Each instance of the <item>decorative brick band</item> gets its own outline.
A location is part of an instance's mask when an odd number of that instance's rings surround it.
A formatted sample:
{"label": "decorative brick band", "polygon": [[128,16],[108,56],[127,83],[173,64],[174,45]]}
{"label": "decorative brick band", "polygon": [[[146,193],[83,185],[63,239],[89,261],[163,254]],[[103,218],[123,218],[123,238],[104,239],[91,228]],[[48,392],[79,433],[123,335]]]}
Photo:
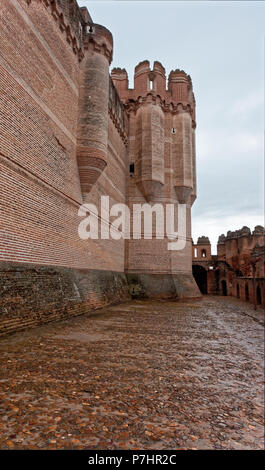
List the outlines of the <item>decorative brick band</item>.
{"label": "decorative brick band", "polygon": [[[62,11],[58,4],[57,0],[34,0],[43,3],[45,7],[49,8],[52,15],[56,22],[57,22],[61,32],[65,33],[66,39],[68,43],[72,46],[73,51],[78,57],[79,63],[83,59],[84,55],[83,47],[82,42],[82,24],[80,24],[80,32],[79,37],[74,33],[70,25],[68,24]],[[29,6],[33,0],[25,0]]]}
{"label": "decorative brick band", "polygon": [[156,104],[160,105],[164,112],[170,112],[173,114],[178,114],[184,112],[188,112],[193,118],[193,109],[191,105],[187,102],[178,102],[176,105],[172,102],[167,102],[159,95],[154,92],[148,92],[146,96],[140,96],[134,101],[130,100],[125,103],[125,107],[129,112],[133,111],[136,112],[138,108],[142,106],[143,104],[148,103]]}

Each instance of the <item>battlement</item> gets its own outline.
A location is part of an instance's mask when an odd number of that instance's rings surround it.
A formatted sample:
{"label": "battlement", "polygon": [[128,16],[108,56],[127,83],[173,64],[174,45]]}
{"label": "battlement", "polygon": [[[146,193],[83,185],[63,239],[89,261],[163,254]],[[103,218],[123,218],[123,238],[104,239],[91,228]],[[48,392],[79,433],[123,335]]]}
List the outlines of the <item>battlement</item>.
{"label": "battlement", "polygon": [[223,234],[221,234],[218,239],[218,244],[224,244],[226,239],[225,235]]}
{"label": "battlement", "polygon": [[256,225],[252,233],[254,235],[264,235],[265,233],[264,227],[259,225],[257,227]]}
{"label": "battlement", "polygon": [[205,236],[200,236],[202,237],[199,237],[197,241],[197,245],[200,244],[210,244],[210,242],[209,238]]}
{"label": "battlement", "polygon": [[265,232],[263,227],[259,225],[258,226],[257,225],[251,233],[251,231],[249,227],[245,226],[238,230],[232,231],[228,231],[226,237],[224,234],[220,235],[218,240],[218,244],[222,244],[228,241],[228,240],[237,239],[242,237],[246,237],[251,238],[254,236],[264,236]]}
{"label": "battlement", "polygon": [[153,69],[155,73],[159,73],[160,74],[164,77],[166,76],[166,72],[164,67],[163,66],[159,61],[155,61],[154,64]]}
{"label": "battlement", "polygon": [[169,75],[169,83],[175,81],[189,82],[191,85],[192,83],[190,75],[187,75],[187,74],[184,70],[180,69],[174,69],[176,70],[172,70]]}
{"label": "battlement", "polygon": [[127,143],[128,127],[128,118],[122,102],[121,101],[118,93],[115,87],[111,78],[110,77],[109,92],[109,112],[110,116],[120,135],[126,144]]}
{"label": "battlement", "polygon": [[219,236],[217,247],[218,259],[220,260],[224,260],[235,269],[238,271],[242,271],[241,267],[246,264],[246,262],[250,255],[255,245],[261,246],[264,245],[264,233],[265,235],[264,227],[260,226],[256,226],[252,232],[249,227],[243,226],[241,229],[233,231],[228,231],[226,235],[223,234]]}
{"label": "battlement", "polygon": [[185,71],[178,69],[174,70],[176,71],[171,71],[169,75],[168,82],[168,89],[172,97],[173,101],[182,102],[188,102],[192,105],[192,82],[190,76],[185,73]]}
{"label": "battlement", "polygon": [[94,51],[101,54],[105,55],[107,58],[110,65],[112,60],[113,48],[113,38],[111,33],[108,29],[103,26],[98,24],[93,23],[86,26],[83,36],[83,42],[85,50]]}
{"label": "battlement", "polygon": [[[47,9],[49,9],[52,16],[57,23],[61,32],[65,33],[66,40],[72,46],[73,52],[78,56],[79,62],[84,58],[83,44],[83,35],[86,24],[93,22],[88,12],[86,7],[80,8],[76,0],[40,0],[36,3],[42,2]],[[29,8],[34,8],[36,0],[25,0]]]}
{"label": "battlement", "polygon": [[149,95],[151,95],[153,100],[159,100],[161,106],[166,111],[172,111],[175,113],[186,111],[192,116],[192,127],[196,128],[195,108],[196,104],[192,88],[192,82],[191,78],[185,71],[178,69],[171,71],[168,77],[168,90],[166,86],[167,82],[166,71],[163,65],[158,61],[154,61],[152,68],[148,60],[144,60],[135,66],[134,75],[134,87],[129,89],[127,70],[119,68],[114,68],[111,73],[111,77],[123,103],[131,107],[134,102],[137,107],[140,101],[150,99]]}
{"label": "battlement", "polygon": [[128,75],[126,69],[117,68],[113,68],[111,72],[111,74],[112,82],[115,83],[115,87],[119,95],[120,99],[124,100],[127,98],[128,90]]}
{"label": "battlement", "polygon": [[206,236],[200,236],[202,237],[198,237],[197,244],[193,243],[192,247],[193,259],[195,261],[210,261],[212,256],[211,253],[211,244],[209,238]]}
{"label": "battlement", "polygon": [[86,7],[82,7],[80,8],[76,0],[37,0],[25,0],[30,9],[31,8],[35,7],[35,2],[42,2],[46,8],[50,10],[52,16],[57,23],[61,32],[65,33],[67,42],[72,45],[73,52],[78,56],[80,62],[84,56],[84,50],[95,50],[107,56],[110,65],[112,60],[113,44],[113,40],[112,35],[108,29],[101,25],[93,23],[92,19]]}
{"label": "battlement", "polygon": [[122,68],[113,68],[111,74],[111,76],[117,80],[127,79],[128,81],[128,76],[127,72],[125,68],[121,69]]}

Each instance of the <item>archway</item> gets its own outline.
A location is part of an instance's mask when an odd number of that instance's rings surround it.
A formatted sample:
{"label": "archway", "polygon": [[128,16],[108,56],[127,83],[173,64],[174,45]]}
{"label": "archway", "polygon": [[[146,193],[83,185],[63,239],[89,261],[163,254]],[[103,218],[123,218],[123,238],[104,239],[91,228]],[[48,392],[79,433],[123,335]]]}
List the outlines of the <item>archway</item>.
{"label": "archway", "polygon": [[249,299],[249,294],[248,283],[246,283],[245,286],[245,300],[248,301]]}
{"label": "archway", "polygon": [[193,265],[192,269],[194,278],[202,294],[207,294],[207,271],[202,266],[198,265]]}
{"label": "archway", "polygon": [[225,280],[222,280],[221,283],[222,291],[222,295],[225,296],[227,295],[227,285]]}
{"label": "archway", "polygon": [[260,286],[257,286],[257,292],[256,290],[257,296],[256,295],[257,301],[257,305],[261,305],[262,302],[261,297],[261,291]]}
{"label": "archway", "polygon": [[240,293],[239,284],[237,284],[236,289],[237,294],[237,298],[240,298]]}

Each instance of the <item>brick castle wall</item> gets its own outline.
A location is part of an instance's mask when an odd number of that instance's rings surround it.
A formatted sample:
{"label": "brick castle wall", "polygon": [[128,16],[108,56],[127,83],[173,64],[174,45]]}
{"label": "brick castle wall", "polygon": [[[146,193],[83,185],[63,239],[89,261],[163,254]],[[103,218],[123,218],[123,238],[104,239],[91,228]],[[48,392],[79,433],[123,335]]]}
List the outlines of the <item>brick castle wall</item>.
{"label": "brick castle wall", "polygon": [[[256,291],[256,298],[257,304],[264,307],[265,297],[265,292],[264,233],[264,227],[260,226],[256,226],[252,232],[246,225],[239,230],[233,231],[228,231],[226,236],[223,234],[219,236],[217,248],[217,255],[211,255],[211,245],[208,237],[203,236],[198,238],[197,244],[193,244],[193,271],[197,282],[202,290],[204,281],[206,278],[207,290],[205,293],[211,294],[230,295],[254,303]],[[253,259],[255,260],[256,272],[255,270],[256,284],[254,292],[253,269]]]}
{"label": "brick castle wall", "polygon": [[[124,241],[80,240],[77,230],[80,219],[76,213],[83,201],[76,155],[76,145],[79,97],[80,57],[73,50],[73,44],[68,42],[66,32],[60,30],[60,24],[54,17],[52,8],[41,1],[10,0],[9,2],[1,2],[0,61],[0,99],[1,105],[0,134],[1,236],[0,245],[1,275],[0,279],[1,301],[1,331],[11,331],[64,316],[82,313],[90,308],[97,308],[107,303],[128,298],[128,291],[124,287]],[[108,164],[106,170],[99,178],[90,195],[90,202],[99,205],[100,194],[110,195],[110,202],[125,202],[126,147],[111,117],[106,121],[108,136],[107,151]],[[83,293],[76,297],[74,286],[79,284],[73,279],[80,278],[80,268],[83,272]],[[57,2],[58,10],[66,14],[65,21],[69,20],[69,2]],[[71,24],[71,35],[78,34],[77,25]],[[120,279],[111,284],[110,279]]]}
{"label": "brick castle wall", "polygon": [[[105,27],[93,23],[86,8],[79,8],[76,0],[0,0],[0,206],[0,334],[83,313],[108,304],[129,299],[129,285],[137,278],[147,296],[172,297],[194,296],[198,294],[191,272],[191,225],[190,208],[196,196],[195,165],[195,104],[190,77],[181,71],[170,72],[169,89],[165,89],[165,69],[156,61],[152,72],[146,60],[136,67],[135,88],[129,91],[120,74],[109,76],[109,68],[112,58],[113,42],[111,33]],[[103,195],[109,196],[110,207],[116,203],[127,203],[131,208],[133,203],[157,202],[187,202],[187,242],[184,251],[170,253],[167,249],[167,240],[81,239],[78,234],[80,219],[77,212],[81,204],[88,203],[99,207]],[[136,178],[130,178],[128,166],[135,163]],[[154,81],[154,93],[150,95],[147,88],[151,77]],[[99,220],[109,227],[112,223],[99,214]],[[177,130],[176,135],[171,132],[173,128]]]}

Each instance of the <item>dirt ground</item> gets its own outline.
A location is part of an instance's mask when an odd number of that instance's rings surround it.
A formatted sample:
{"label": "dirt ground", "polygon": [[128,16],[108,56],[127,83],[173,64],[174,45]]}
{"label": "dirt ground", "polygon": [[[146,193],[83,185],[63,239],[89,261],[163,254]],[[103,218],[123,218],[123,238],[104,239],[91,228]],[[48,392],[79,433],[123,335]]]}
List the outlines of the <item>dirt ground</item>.
{"label": "dirt ground", "polygon": [[202,300],[177,302],[157,301],[137,301],[107,308],[96,313],[18,333],[0,340],[0,449],[262,449],[264,445],[264,372],[263,351],[264,345],[263,310],[254,311],[253,306],[234,298],[205,296]]}

